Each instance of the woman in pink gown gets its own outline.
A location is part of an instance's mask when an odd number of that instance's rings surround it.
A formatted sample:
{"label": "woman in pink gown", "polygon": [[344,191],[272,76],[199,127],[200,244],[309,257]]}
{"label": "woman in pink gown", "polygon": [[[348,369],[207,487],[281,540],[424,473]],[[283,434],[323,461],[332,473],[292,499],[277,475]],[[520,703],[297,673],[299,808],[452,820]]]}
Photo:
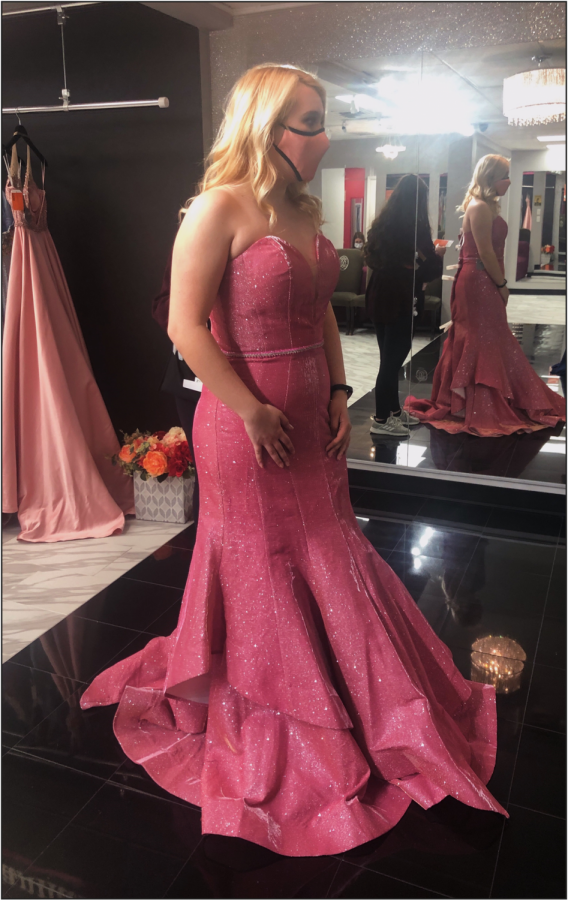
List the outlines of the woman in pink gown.
{"label": "woman in pink gown", "polygon": [[171,636],[154,638],[143,650],[100,674],[82,696],[82,708],[118,703],[114,730],[126,754],[169,792],[202,807],[202,832],[239,836],[289,856],[335,854],[368,841],[393,827],[413,800],[426,809],[449,795],[480,809],[506,813],[485,787],[494,768],[497,747],[494,687],[466,682],[396,575],[361,534],[350,503],[345,455],[350,431],[345,387],[330,388],[345,381],[339,336],[330,301],[339,273],[337,251],[319,231],[322,207],[304,189],[328,145],[323,129],[325,93],[313,76],[291,67],[257,66],[237,82],[199,194],[183,220],[174,253],[169,333],[205,385],[193,428],[202,499],[198,531],[178,626]]}
{"label": "woman in pink gown", "polygon": [[488,154],[478,162],[464,201],[463,241],[451,298],[451,325],[433,380],[431,400],[422,400],[409,396],[404,408],[422,421],[450,433],[464,432],[483,437],[506,435],[516,432],[530,432],[554,426],[566,418],[566,400],[551,390],[532,368],[508,325],[506,307],[508,298],[503,261],[507,225],[499,213],[498,199],[509,187],[509,161],[503,157]]}
{"label": "woman in pink gown", "polygon": [[17,153],[14,145],[6,198],[13,207],[14,231],[3,338],[2,417],[3,492],[1,509],[6,513],[17,513],[21,530],[19,539],[32,542],[55,542],[108,536],[123,529],[126,513],[134,513],[133,485],[109,459],[121,449],[92,371],[87,350],[55,245],[47,228],[46,193],[33,182],[29,149],[24,184],[20,184]]}

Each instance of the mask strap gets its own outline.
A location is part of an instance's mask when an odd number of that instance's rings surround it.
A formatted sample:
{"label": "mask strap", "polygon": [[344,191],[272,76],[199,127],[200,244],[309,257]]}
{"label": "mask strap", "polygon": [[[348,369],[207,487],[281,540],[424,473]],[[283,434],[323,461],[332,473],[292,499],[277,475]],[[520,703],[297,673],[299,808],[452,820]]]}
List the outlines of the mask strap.
{"label": "mask strap", "polygon": [[293,171],[298,181],[302,182],[303,180],[297,168],[289,158],[277,145],[273,143],[274,148],[285,161],[289,164]]}
{"label": "mask strap", "polygon": [[325,132],[325,126],[319,129],[314,131],[305,131],[296,129],[290,126],[282,125],[285,129],[290,131],[301,136],[311,137],[316,136],[324,132]]}

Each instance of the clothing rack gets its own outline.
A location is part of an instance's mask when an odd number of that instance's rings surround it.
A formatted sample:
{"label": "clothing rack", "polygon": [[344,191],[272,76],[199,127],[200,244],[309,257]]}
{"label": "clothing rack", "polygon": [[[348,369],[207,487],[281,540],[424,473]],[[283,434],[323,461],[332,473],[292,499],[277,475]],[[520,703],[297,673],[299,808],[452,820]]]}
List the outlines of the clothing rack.
{"label": "clothing rack", "polygon": [[101,0],[84,0],[84,2],[68,3],[31,8],[31,9],[2,12],[2,16],[17,16],[48,11],[57,11],[57,23],[61,28],[62,53],[64,84],[61,97],[62,104],[47,106],[23,107],[2,108],[2,114],[14,114],[19,118],[20,114],[96,110],[117,109],[143,107],[157,107],[163,109],[170,107],[168,97],[160,97],[154,100],[112,101],[114,102],[70,104],[70,92],[67,86],[67,80],[64,35],[64,28],[65,22],[69,17],[62,9],[78,6],[97,5]]}
{"label": "clothing rack", "polygon": [[74,2],[51,5],[39,6],[21,10],[2,12],[2,17],[9,17],[18,16],[47,11],[56,11],[60,8],[66,8],[78,6],[97,5],[102,1],[100,0],[83,0],[83,2]]}
{"label": "clothing rack", "polygon": [[2,114],[15,114],[15,115],[32,113],[55,112],[81,110],[96,110],[141,107],[151,107],[156,106],[160,108],[169,108],[169,101],[167,97],[161,97],[155,100],[124,101],[100,103],[72,104],[71,103],[52,106],[26,107],[2,108]]}

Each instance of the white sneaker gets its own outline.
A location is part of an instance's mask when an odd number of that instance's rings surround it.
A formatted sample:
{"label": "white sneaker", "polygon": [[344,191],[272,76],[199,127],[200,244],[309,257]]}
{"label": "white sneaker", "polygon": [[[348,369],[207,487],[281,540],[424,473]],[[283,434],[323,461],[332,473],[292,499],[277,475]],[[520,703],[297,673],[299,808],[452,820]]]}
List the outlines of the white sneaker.
{"label": "white sneaker", "polygon": [[378,422],[373,415],[371,418],[370,434],[384,435],[402,438],[409,436],[410,432],[408,427],[402,423],[400,419],[391,414],[385,422]]}
{"label": "white sneaker", "polygon": [[398,420],[403,424],[407,426],[411,426],[420,424],[420,420],[416,417],[411,415],[406,409],[402,409],[400,413],[393,417]]}

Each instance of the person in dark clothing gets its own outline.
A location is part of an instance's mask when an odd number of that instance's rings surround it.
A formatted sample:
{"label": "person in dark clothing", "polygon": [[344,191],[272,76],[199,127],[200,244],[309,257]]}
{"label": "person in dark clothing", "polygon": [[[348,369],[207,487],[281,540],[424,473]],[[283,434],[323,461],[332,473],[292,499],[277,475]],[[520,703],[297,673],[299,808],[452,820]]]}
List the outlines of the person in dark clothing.
{"label": "person in dark clothing", "polygon": [[[181,426],[185,433],[193,459],[195,458],[192,436],[194,418],[198,402],[201,395],[201,383],[172,344],[172,354],[162,383],[161,390],[173,394]],[[152,302],[152,316],[167,334],[168,326],[172,260],[173,249],[164,273],[160,292]],[[193,499],[193,520],[197,523],[199,508],[199,495],[197,474],[196,472]]]}
{"label": "person in dark clothing", "polygon": [[408,174],[401,178],[381,212],[370,228],[365,253],[366,263],[372,270],[366,293],[366,302],[375,326],[380,352],[380,365],[375,388],[376,415],[372,418],[371,433],[403,438],[409,435],[408,426],[420,422],[401,408],[398,389],[398,373],[411,347],[414,313],[420,314],[424,305],[424,284],[441,276],[444,248],[434,248],[428,216],[428,190],[424,181],[416,175]]}

